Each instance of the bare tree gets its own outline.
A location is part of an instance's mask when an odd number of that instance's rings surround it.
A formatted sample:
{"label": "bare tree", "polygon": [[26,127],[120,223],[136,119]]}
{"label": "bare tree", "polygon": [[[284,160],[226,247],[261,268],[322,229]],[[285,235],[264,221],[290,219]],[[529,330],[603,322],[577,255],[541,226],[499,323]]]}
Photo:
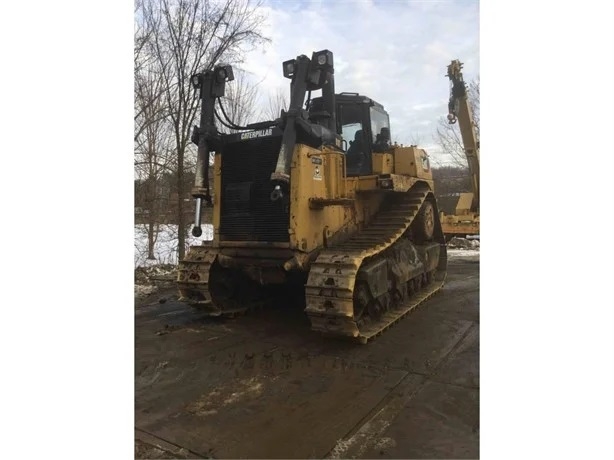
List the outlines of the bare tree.
{"label": "bare tree", "polygon": [[156,67],[156,63],[152,63],[150,50],[153,25],[142,20],[143,0],[136,0],[135,5],[134,59],[134,140],[137,144],[143,141],[142,135],[150,123],[156,123],[161,119],[165,118],[167,113],[166,107],[160,102],[164,93],[163,82],[160,69]]}
{"label": "bare tree", "polygon": [[423,145],[423,137],[420,135],[415,133],[410,136],[410,145],[419,146]]}
{"label": "bare tree", "polygon": [[[466,169],[468,167],[463,144],[458,124],[449,124],[446,116],[442,116],[438,121],[438,127],[434,137],[437,144],[441,147],[443,159],[443,162],[452,164],[457,167]],[[468,86],[468,94],[469,102],[472,112],[476,133],[479,139],[479,110],[480,106],[479,99],[479,75],[475,80],[471,81]]]}
{"label": "bare tree", "polygon": [[480,130],[479,132],[480,124],[480,78],[478,75],[474,80],[470,82],[468,90],[472,112],[472,115],[475,126],[476,132],[477,137],[479,138]]}
{"label": "bare tree", "polygon": [[161,96],[162,90],[162,80],[160,72],[152,66],[141,67],[135,76],[135,177],[139,186],[135,191],[135,199],[142,206],[148,241],[148,259],[154,259],[154,248],[161,219],[161,212],[166,209],[164,198],[170,194],[161,188],[161,181],[162,177],[172,172],[176,161],[172,141],[172,131],[166,116],[167,111]]}
{"label": "bare tree", "polygon": [[[169,125],[166,119],[168,111],[162,98],[164,92],[162,74],[157,64],[151,61],[151,53],[148,53],[148,47],[152,32],[150,25],[141,21],[135,21],[134,52],[134,137],[135,171],[135,202],[139,207],[139,212],[135,215],[138,224],[144,225],[142,230],[147,236],[147,259],[155,259],[154,248],[157,238],[163,205],[160,178],[172,170],[172,152],[169,148]],[[142,1],[138,0],[135,5],[135,19],[140,12]]]}
{"label": "bare tree", "polygon": [[[239,69],[234,69],[234,80],[226,86],[226,95],[221,100],[224,110],[230,121],[236,125],[242,126],[255,121],[255,106],[258,86],[249,80],[245,72]],[[217,125],[219,131],[226,133],[235,131],[218,122]],[[225,116],[220,112],[221,117]]]}
{"label": "bare tree", "polygon": [[269,95],[268,106],[263,110],[262,114],[264,119],[270,120],[274,120],[280,117],[282,110],[287,110],[288,106],[289,106],[287,90],[282,88],[278,88],[274,94]]}
{"label": "bare tree", "polygon": [[162,81],[162,99],[173,134],[173,149],[176,156],[176,190],[178,198],[177,214],[178,232],[178,255],[181,260],[185,254],[185,239],[187,231],[184,202],[188,185],[185,179],[186,166],[193,167],[195,150],[190,141],[192,127],[195,122],[199,107],[199,103],[190,84],[190,76],[222,62],[233,64],[242,62],[242,57],[252,46],[266,41],[260,31],[264,18],[259,12],[260,1],[255,3],[248,0],[140,0],[135,17],[146,33],[147,38],[145,48],[147,56],[146,62],[159,70]]}
{"label": "bare tree", "polygon": [[144,50],[150,38],[150,31],[146,26],[139,16],[142,12],[143,0],[135,0],[134,9],[135,22],[134,39],[134,69],[135,75],[141,70],[144,64],[143,60],[145,55]]}

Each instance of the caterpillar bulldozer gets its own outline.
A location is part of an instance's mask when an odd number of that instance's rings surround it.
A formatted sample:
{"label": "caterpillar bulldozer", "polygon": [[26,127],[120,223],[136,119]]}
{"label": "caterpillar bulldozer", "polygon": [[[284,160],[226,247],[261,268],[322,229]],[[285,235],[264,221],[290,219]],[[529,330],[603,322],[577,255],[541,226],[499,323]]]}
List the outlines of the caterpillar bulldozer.
{"label": "caterpillar bulldozer", "polygon": [[[447,269],[446,246],[434,193],[429,157],[422,148],[391,145],[389,117],[383,106],[370,98],[356,93],[335,94],[333,52],[324,50],[283,62],[283,75],[292,81],[289,107],[275,120],[238,126],[226,115],[221,99],[226,83],[233,80],[232,67],[222,65],[192,76],[192,84],[202,100],[200,125],[194,128],[192,141],[198,145],[197,173],[192,193],[196,204],[193,235],[201,236],[201,206],[213,206],[214,241],[191,246],[178,266],[179,299],[213,316],[233,316],[267,303],[276,292],[293,292],[302,297],[312,330],[331,336],[348,337],[363,343],[375,337],[443,287]],[[216,129],[215,120],[238,132],[223,135]],[[214,151],[212,188],[208,182],[209,154]],[[320,96],[312,98],[310,92],[322,90]]]}
{"label": "caterpillar bulldozer", "polygon": [[447,69],[447,76],[450,81],[450,97],[448,105],[448,123],[453,124],[458,122],[464,149],[471,177],[472,192],[461,193],[457,202],[454,215],[446,215],[442,213],[440,217],[444,233],[448,240],[455,236],[479,235],[480,231],[479,196],[479,140],[476,132],[470,103],[468,97],[466,85],[463,79],[462,70],[463,64],[458,60],[453,60]]}

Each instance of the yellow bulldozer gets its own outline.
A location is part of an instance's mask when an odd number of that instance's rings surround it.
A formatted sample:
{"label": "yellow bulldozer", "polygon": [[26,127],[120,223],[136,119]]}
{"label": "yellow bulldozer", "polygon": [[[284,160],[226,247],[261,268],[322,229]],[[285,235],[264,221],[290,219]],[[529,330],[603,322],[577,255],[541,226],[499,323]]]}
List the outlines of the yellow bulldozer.
{"label": "yellow bulldozer", "polygon": [[448,240],[455,236],[462,237],[470,235],[479,235],[480,231],[479,194],[479,141],[473,120],[472,112],[467,93],[466,85],[463,79],[462,70],[463,64],[458,60],[453,60],[447,69],[447,76],[450,81],[450,97],[448,105],[448,122],[453,125],[458,121],[461,136],[471,178],[473,192],[461,193],[457,202],[454,215],[446,215],[442,213],[440,217],[444,233]]}
{"label": "yellow bulldozer", "polygon": [[[276,291],[299,293],[313,329],[326,335],[349,337],[364,343],[389,327],[444,286],[447,268],[446,246],[434,192],[428,153],[419,148],[391,145],[389,117],[383,106],[370,98],[356,93],[335,94],[333,52],[325,50],[286,61],[282,64],[284,76],[292,81],[289,107],[276,120],[237,126],[226,114],[221,99],[226,84],[233,79],[232,67],[222,65],[192,76],[192,84],[202,100],[200,125],[194,128],[192,141],[199,146],[195,185],[192,191],[196,206],[193,234],[200,237],[202,206],[213,206],[214,241],[191,246],[179,265],[178,280],[179,299],[213,316],[233,316],[269,302]],[[216,128],[215,120],[239,132],[221,135]],[[208,181],[209,154],[214,152],[212,189]],[[320,90],[322,94],[312,98],[311,92]]]}

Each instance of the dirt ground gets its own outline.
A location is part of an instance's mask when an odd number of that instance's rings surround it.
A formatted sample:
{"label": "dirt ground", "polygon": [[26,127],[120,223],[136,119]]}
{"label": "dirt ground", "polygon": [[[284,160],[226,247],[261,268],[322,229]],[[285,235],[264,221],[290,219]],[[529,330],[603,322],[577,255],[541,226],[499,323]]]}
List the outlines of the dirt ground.
{"label": "dirt ground", "polygon": [[290,309],[277,305],[234,320],[212,320],[178,302],[172,283],[162,284],[158,291],[138,300],[135,311],[136,336],[135,345],[135,458],[479,458],[479,257],[450,258],[447,283],[442,291],[367,346],[323,338],[309,330],[309,323],[300,309]]}

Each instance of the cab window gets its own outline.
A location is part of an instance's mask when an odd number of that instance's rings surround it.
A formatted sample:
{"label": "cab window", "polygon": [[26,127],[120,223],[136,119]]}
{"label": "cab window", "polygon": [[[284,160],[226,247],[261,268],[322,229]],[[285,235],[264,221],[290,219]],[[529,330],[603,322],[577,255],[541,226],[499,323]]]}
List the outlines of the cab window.
{"label": "cab window", "polygon": [[373,145],[381,143],[382,133],[382,129],[385,128],[389,131],[390,124],[388,115],[374,107],[370,107],[371,128],[371,132],[373,137],[372,141]]}

